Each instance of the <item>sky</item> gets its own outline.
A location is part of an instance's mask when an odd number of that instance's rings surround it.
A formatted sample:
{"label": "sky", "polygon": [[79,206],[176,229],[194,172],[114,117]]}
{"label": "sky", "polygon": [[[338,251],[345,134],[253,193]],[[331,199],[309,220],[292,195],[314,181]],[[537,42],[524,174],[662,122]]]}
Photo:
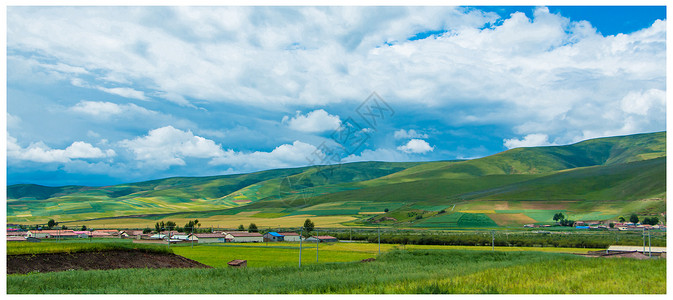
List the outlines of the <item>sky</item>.
{"label": "sky", "polygon": [[252,172],[260,170],[361,161],[428,161],[479,158],[517,147],[564,145],[592,138],[666,130],[666,24],[665,7],[33,7],[7,7],[7,184],[28,183],[47,185],[108,185],[177,176],[203,176]]}

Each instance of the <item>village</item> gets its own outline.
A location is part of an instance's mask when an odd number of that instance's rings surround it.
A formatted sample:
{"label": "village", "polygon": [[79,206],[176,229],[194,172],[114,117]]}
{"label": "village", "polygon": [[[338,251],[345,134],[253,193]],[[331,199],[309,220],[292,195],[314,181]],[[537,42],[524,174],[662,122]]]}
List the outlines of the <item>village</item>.
{"label": "village", "polygon": [[268,232],[264,233],[243,231],[238,230],[234,231],[226,231],[214,230],[209,233],[186,233],[175,231],[164,231],[152,233],[142,230],[126,230],[106,229],[86,231],[88,230],[81,231],[64,229],[48,230],[30,230],[24,231],[14,228],[7,228],[7,241],[29,241],[38,242],[43,239],[54,240],[80,239],[95,238],[109,238],[132,239],[134,243],[169,243],[173,244],[180,243],[250,243],[273,242],[339,242],[336,237],[326,235],[303,237],[298,232]]}

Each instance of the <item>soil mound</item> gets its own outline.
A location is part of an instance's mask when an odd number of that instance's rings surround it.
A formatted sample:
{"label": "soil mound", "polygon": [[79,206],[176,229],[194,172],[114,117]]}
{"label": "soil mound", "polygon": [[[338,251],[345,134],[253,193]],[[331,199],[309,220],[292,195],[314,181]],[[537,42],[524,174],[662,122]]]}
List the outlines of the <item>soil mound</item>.
{"label": "soil mound", "polygon": [[148,253],[134,250],[128,251],[115,250],[110,251],[67,253],[62,253],[15,255],[7,255],[7,274],[23,274],[31,272],[48,272],[74,270],[106,270],[128,268],[211,268],[211,267],[175,254],[163,253]]}

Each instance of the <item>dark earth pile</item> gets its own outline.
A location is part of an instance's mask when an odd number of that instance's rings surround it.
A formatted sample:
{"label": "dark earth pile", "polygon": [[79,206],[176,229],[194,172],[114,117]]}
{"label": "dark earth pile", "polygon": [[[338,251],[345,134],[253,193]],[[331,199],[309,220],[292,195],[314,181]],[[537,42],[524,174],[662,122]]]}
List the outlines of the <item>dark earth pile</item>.
{"label": "dark earth pile", "polygon": [[139,251],[115,251],[86,252],[76,253],[64,253],[13,255],[7,255],[7,274],[23,274],[31,272],[48,272],[72,270],[104,270],[128,268],[209,268],[211,267],[200,263],[174,254],[162,253],[147,253]]}

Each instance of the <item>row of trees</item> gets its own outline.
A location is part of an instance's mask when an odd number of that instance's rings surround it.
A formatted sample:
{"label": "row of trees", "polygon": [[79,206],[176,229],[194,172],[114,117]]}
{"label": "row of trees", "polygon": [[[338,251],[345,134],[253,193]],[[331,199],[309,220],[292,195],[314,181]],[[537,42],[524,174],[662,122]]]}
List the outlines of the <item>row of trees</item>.
{"label": "row of trees", "polygon": [[[314,230],[315,226],[314,221],[313,223],[310,219],[306,219],[303,226],[304,230],[303,229],[302,235],[307,236]],[[259,232],[259,229],[255,223],[251,223],[248,227],[247,231],[250,232]],[[243,224],[240,224],[237,229],[240,231],[244,231],[246,230]]]}
{"label": "row of trees", "polygon": [[[553,216],[553,220],[557,222],[562,226],[574,226],[575,221],[567,219],[563,214],[564,213],[559,212]],[[646,217],[642,220],[641,224],[650,225],[658,225],[659,221],[658,217],[654,216],[655,217]],[[629,218],[630,222],[635,224],[640,221],[639,217],[635,214],[631,214]],[[624,222],[627,220],[622,216],[620,216],[619,219],[620,222]]]}
{"label": "row of trees", "polygon": [[[659,222],[659,218],[655,216],[650,218],[651,217],[645,217],[641,223],[639,217],[635,214],[631,214],[628,221],[635,224],[640,222],[641,224],[650,225],[657,225]],[[627,220],[622,216],[620,216],[619,219],[620,222],[624,222]]]}

